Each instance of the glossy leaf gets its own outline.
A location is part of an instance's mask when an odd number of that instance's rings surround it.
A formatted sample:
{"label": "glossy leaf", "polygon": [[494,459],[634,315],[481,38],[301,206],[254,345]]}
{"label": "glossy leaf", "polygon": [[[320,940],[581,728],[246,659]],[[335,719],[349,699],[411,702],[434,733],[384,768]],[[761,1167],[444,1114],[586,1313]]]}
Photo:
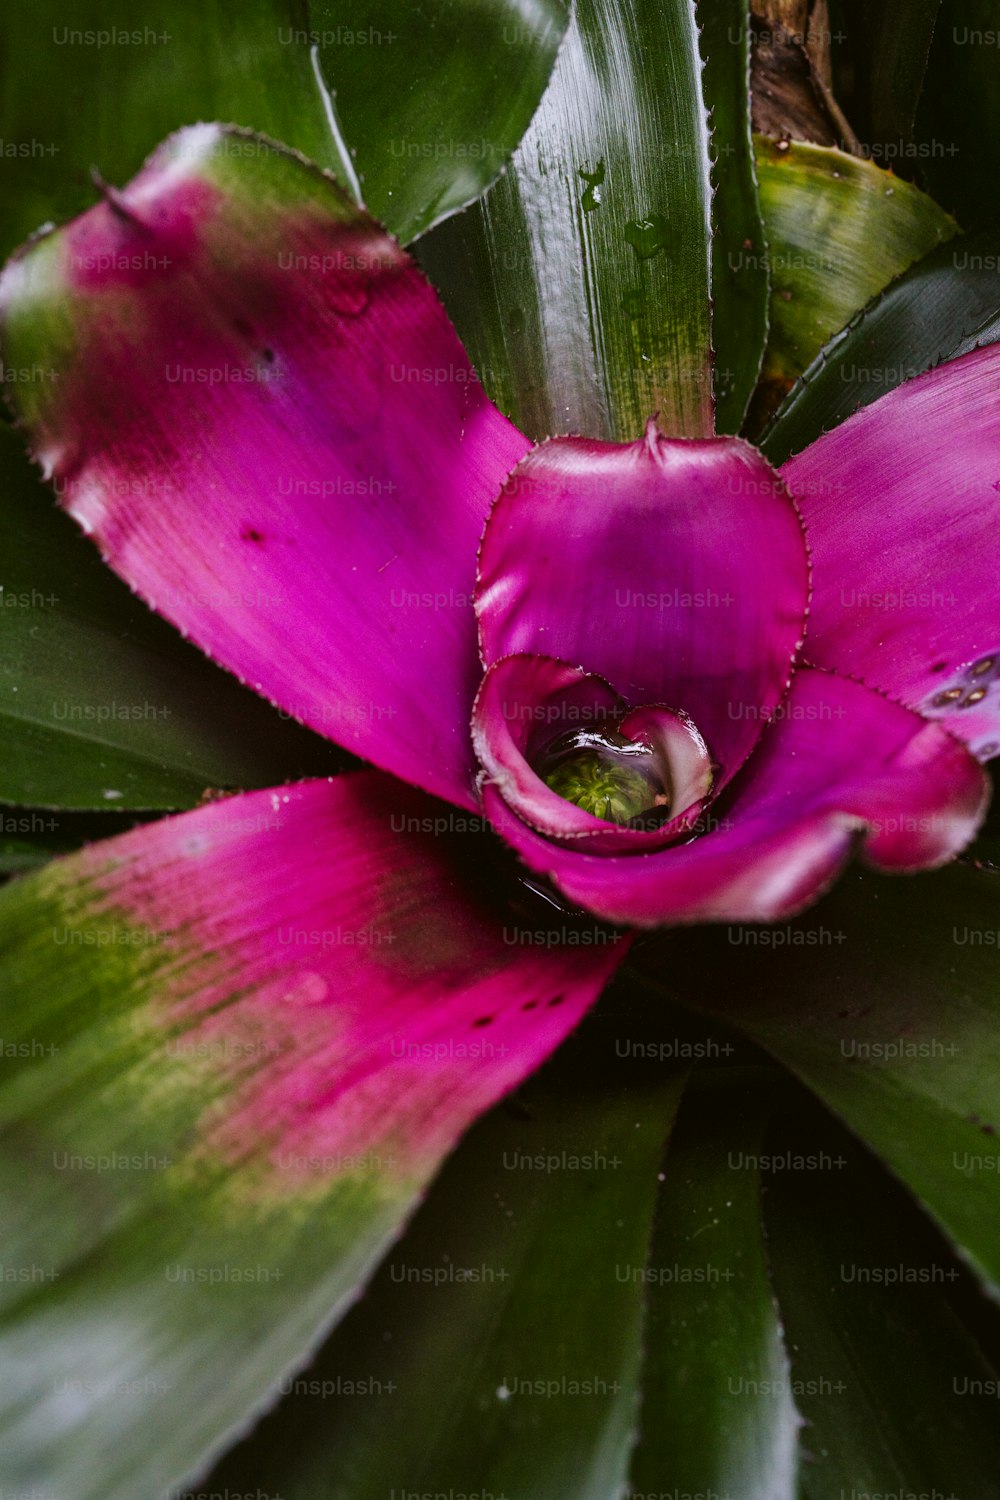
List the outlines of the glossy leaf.
{"label": "glossy leaf", "polygon": [[844,326],[873,296],[910,265],[957,231],[953,220],[921,191],[882,168],[833,148],[756,139],[756,156],[771,272],[770,335],[752,422],[756,430],[833,334]]}
{"label": "glossy leaf", "polygon": [[773,1103],[773,1075],[730,1067],[699,1077],[686,1094],[665,1166],[655,1236],[646,1273],[649,1304],[639,1442],[632,1462],[631,1487],[637,1493],[657,1493],[668,1486],[693,1494],[738,1494],[742,1500],[793,1500],[799,1423],[778,1315],[770,1284],[761,1220],[759,1159],[764,1126]]}
{"label": "glossy leaf", "polygon": [[276,1386],[348,1306],[464,1128],[539,1065],[593,1002],[620,954],[615,934],[571,946],[562,934],[538,947],[523,891],[490,865],[483,833],[458,827],[442,805],[370,771],[233,800],[133,831],[8,885],[0,895],[0,1222],[3,1226],[0,1339],[0,1485],[6,1493],[35,1485],[62,1500],[128,1500],[160,1493],[218,1452],[277,1395]]}
{"label": "glossy leaf", "polygon": [[569,20],[569,0],[478,0],[472,25],[467,0],[423,0],[420,4],[365,0],[311,0],[310,19],[321,41],[322,67],[335,92],[337,111],[356,162],[359,185],[366,204],[404,243],[473,201],[498,177],[528,126],[546,86]]}
{"label": "glossy leaf", "polygon": [[822,904],[794,922],[774,928],[729,927],[722,942],[718,931],[679,935],[660,951],[659,972],[668,991],[732,1022],[784,1064],[852,1127],[923,1202],[961,1254],[995,1293],[1000,1284],[1000,1060],[996,965],[1000,934],[1000,882],[984,872],[956,865],[936,874],[890,881],[859,873],[842,880]]}
{"label": "glossy leaf", "polygon": [[712,428],[709,310],[710,158],[693,0],[579,0],[550,85],[509,169],[480,203],[419,242],[418,256],[437,287],[491,397],[532,438],[575,431],[595,438],[636,439],[655,410],[666,435],[705,436]]}
{"label": "glossy leaf", "polygon": [[0,801],[77,809],[178,808],[195,806],[209,789],[267,785],[307,774],[330,774],[349,762],[344,754],[278,712],[211,663],[143,605],[111,573],[93,547],[55,507],[49,490],[39,482],[25,455],[20,434],[0,427],[4,480],[0,508]]}
{"label": "glossy leaf", "polygon": [[769,1253],[791,1360],[791,1389],[807,1423],[802,1430],[801,1494],[804,1500],[824,1500],[839,1494],[951,1494],[995,1500],[1000,1492],[1000,1435],[995,1418],[997,1371],[976,1339],[987,1331],[995,1347],[997,1312],[987,1306],[944,1242],[907,1196],[845,1132],[799,1101],[767,1139],[765,1150],[779,1168],[771,1173],[764,1201]]}
{"label": "glossy leaf", "polygon": [[345,174],[329,94],[307,42],[294,40],[308,28],[305,9],[286,0],[261,0],[249,7],[230,0],[208,0],[193,9],[181,0],[150,0],[139,15],[125,0],[78,0],[69,10],[57,0],[12,0],[0,24],[3,63],[0,78],[0,135],[19,149],[4,161],[3,254],[7,253],[44,222],[69,218],[92,200],[91,168],[97,168],[105,179],[119,184],[132,176],[159,140],[182,124],[216,119],[252,127],[296,147],[323,166]]}
{"label": "glossy leaf", "polygon": [[363,1299],[296,1384],[285,1382],[286,1400],[260,1428],[220,1464],[205,1488],[235,1494],[256,1488],[298,1500],[382,1500],[400,1486],[416,1493],[505,1495],[512,1500],[606,1500],[622,1490],[632,1441],[640,1378],[645,1266],[661,1156],[687,1065],[615,1056],[621,1026],[608,1008],[592,1018],[539,1076],[475,1128],[452,1156],[418,1216]]}
{"label": "glossy leaf", "polygon": [[966,337],[961,340],[955,349],[952,357],[956,358],[964,354],[993,343],[1000,341],[1000,314],[989,316],[974,330]]}
{"label": "glossy leaf", "polygon": [[[420,6],[371,0],[256,0],[250,7],[233,0],[208,0],[193,9],[182,0],[151,0],[139,14],[122,0],[79,0],[68,10],[56,0],[12,0],[1,23],[0,130],[6,191],[0,227],[4,255],[43,222],[71,217],[91,200],[90,168],[119,185],[132,176],[158,141],[180,126],[212,119],[246,126],[296,148],[354,188],[364,174],[366,191],[389,227],[405,237],[470,201],[495,178],[526,127],[543,89],[566,23],[564,0],[491,0],[478,8],[475,27],[466,26],[467,10],[456,0],[425,0]],[[341,103],[351,123],[347,139],[338,113]]]}
{"label": "glossy leaf", "polygon": [[[996,576],[1000,558],[1000,535],[996,528],[997,449],[1000,444],[1000,345],[993,344],[947,362],[904,383],[823,436],[781,468],[782,478],[798,498],[813,557],[812,589],[807,650],[811,663],[862,681],[917,712],[926,728],[941,728],[985,762],[1000,750],[1000,689],[990,677],[999,665]],[[906,836],[940,827],[936,819],[923,823],[910,797],[900,805],[910,815],[906,824],[889,825]],[[965,848],[955,841],[952,855]]]}
{"label": "glossy leaf", "polygon": [[704,60],[703,89],[711,113],[712,195],[711,332],[713,355],[713,388],[716,410],[715,430],[720,433],[738,433],[759,374],[768,332],[769,270],[759,199],[750,122],[749,8],[745,0],[701,0],[697,7],[702,56]]}
{"label": "glossy leaf", "polygon": [[1000,280],[997,275],[1000,238],[994,231],[955,238],[935,250],[894,281],[826,345],[791,390],[760,439],[760,446],[771,463],[778,465],[859,409],[905,381],[985,340],[983,322],[1000,315]]}
{"label": "glossy leaf", "polygon": [[476,551],[486,516],[506,477],[531,444],[488,402],[430,284],[398,244],[326,175],[294,153],[230,127],[208,124],[182,130],[164,142],[132,183],[65,227],[25,245],[0,276],[0,334],[11,368],[52,372],[51,382],[25,380],[10,392],[31,447],[70,512],[125,581],[212,658],[290,715],[376,765],[476,811],[469,717],[480,676],[472,600]]}

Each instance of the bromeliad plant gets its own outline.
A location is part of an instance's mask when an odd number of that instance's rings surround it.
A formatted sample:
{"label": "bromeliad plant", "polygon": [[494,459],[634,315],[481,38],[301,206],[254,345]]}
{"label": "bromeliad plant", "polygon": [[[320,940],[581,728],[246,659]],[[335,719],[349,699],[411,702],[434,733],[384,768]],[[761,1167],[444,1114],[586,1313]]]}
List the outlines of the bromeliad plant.
{"label": "bromeliad plant", "polygon": [[[954,862],[982,827],[1000,734],[1000,609],[995,584],[1000,473],[996,281],[966,261],[989,254],[989,229],[944,254],[957,226],[915,187],[828,148],[759,145],[761,175],[788,220],[813,221],[850,176],[852,209],[893,227],[899,276],[820,354],[833,295],[765,347],[768,291],[782,301],[777,236],[766,253],[747,128],[745,16],[727,43],[714,13],[699,36],[687,5],[614,8],[594,3],[514,41],[549,88],[506,177],[420,245],[475,356],[478,375],[427,275],[368,210],[326,93],[344,185],[287,149],[237,126],[195,124],[172,135],[130,184],[15,254],[0,281],[2,341],[10,385],[18,425],[63,505],[142,600],[257,694],[371,767],[246,791],[91,844],[4,892],[5,1317],[4,1482],[70,1497],[156,1495],[233,1449],[204,1491],[357,1497],[426,1491],[544,1497],[693,1492],[778,1497],[899,1484],[995,1494],[997,1438],[959,1380],[992,1381],[998,1329],[945,1237],[988,1287],[1000,1280],[1000,1207],[974,1155],[993,1132],[1000,1055],[988,966],[989,834],[970,866],[891,885],[851,872],[817,915],[800,918],[857,856],[876,871],[911,874]],[[439,133],[413,182],[384,170],[419,230],[490,186]],[[606,1003],[520,1096],[464,1140],[388,1267],[306,1374],[317,1344],[367,1284],[460,1136],[568,1039],[628,958]],[[652,37],[680,79],[656,177],[621,148],[628,97],[664,127]],[[791,1171],[849,1170],[851,1185],[766,1194],[770,1263],[759,1233],[766,1142],[785,1147]],[[805,1081],[915,1192],[939,1228],[790,1082]],[[922,321],[877,401],[862,378],[912,328]],[[762,434],[758,416],[815,356]],[[114,751],[115,715],[90,715]],[[714,185],[704,106],[714,103]]]}

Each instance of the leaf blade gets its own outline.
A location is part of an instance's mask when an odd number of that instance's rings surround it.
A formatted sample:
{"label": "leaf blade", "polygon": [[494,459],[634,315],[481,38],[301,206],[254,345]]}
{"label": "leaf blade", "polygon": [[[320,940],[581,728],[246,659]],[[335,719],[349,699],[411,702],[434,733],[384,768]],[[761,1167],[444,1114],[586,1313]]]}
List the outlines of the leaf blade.
{"label": "leaf blade", "polygon": [[30,467],[16,432],[0,429],[0,454],[4,460],[5,494],[0,510],[3,658],[0,674],[0,800],[27,805],[89,809],[177,809],[196,805],[206,789],[270,784],[305,774],[332,774],[349,762],[334,746],[285,717],[206,659],[131,594],[108,570],[90,543],[53,507],[51,496]]}
{"label": "leaf blade", "polygon": [[[416,1220],[360,1305],[327,1345],[310,1374],[316,1384],[292,1395],[254,1435],[225,1459],[211,1477],[211,1487],[238,1492],[251,1485],[309,1500],[351,1495],[356,1500],[375,1500],[388,1494],[402,1472],[417,1492],[529,1495],[535,1500],[562,1500],[570,1486],[579,1500],[602,1500],[620,1490],[626,1475],[641,1357],[642,1283],[616,1274],[621,1262],[643,1265],[657,1192],[656,1171],[685,1079],[686,1064],[620,1062],[615,1057],[610,1009],[589,1017],[573,1040],[511,1103],[482,1120],[453,1155]],[[338,1389],[358,1371],[377,1382],[383,1401],[360,1401]]]}
{"label": "leaf blade", "polygon": [[[489,0],[477,6],[475,26],[468,26],[468,10],[461,0],[426,0],[418,6],[374,0],[312,0],[311,18],[320,37],[322,66],[335,92],[337,111],[357,166],[361,193],[370,210],[406,244],[475,200],[494,182],[525,132],[548,83],[569,19],[567,0]],[[378,38],[377,45],[345,44],[337,39],[344,35]]]}
{"label": "leaf blade", "polygon": [[[1000,1032],[997,1027],[994,977],[998,889],[990,875],[957,864],[910,881],[855,874],[843,879],[823,903],[798,920],[772,930],[730,926],[725,947],[695,932],[671,939],[669,993],[731,1023],[766,1049],[851,1127],[911,1190],[994,1298],[1000,1287],[1000,1181],[981,1161],[1000,1122]],[[787,1004],[788,993],[798,996],[794,1009]]]}
{"label": "leaf blade", "polygon": [[705,4],[698,6],[705,97],[711,111],[712,173],[712,308],[713,388],[716,410],[715,430],[719,433],[739,432],[761,368],[768,335],[770,275],[759,195],[750,118],[750,30],[748,6],[741,0]]}
{"label": "leaf blade", "polygon": [[833,334],[894,277],[958,230],[953,220],[917,188],[872,164],[831,147],[772,141],[756,137],[756,159],[771,271],[770,334],[762,371],[762,388],[758,391],[749,425],[756,431]]}
{"label": "leaf blade", "polygon": [[986,341],[981,327],[1000,311],[1000,296],[996,276],[998,237],[993,231],[948,240],[893,281],[823,348],[793,386],[761,436],[760,446],[770,462],[778,466],[816,440],[820,435],[906,380],[967,350],[971,335],[974,343]]}
{"label": "leaf blade", "polygon": [[[727,1067],[696,1078],[686,1094],[665,1164],[656,1232],[648,1269],[649,1322],[640,1437],[630,1473],[633,1491],[656,1493],[667,1480],[689,1493],[737,1493],[746,1500],[791,1500],[795,1493],[799,1418],[791,1391],[789,1365],[770,1281],[762,1232],[759,1168],[742,1162],[759,1156],[764,1129],[773,1105],[774,1077],[765,1069]],[[764,1396],[734,1401],[733,1368]],[[734,1170],[735,1147],[741,1156]]]}
{"label": "leaf blade", "polygon": [[418,257],[439,290],[489,394],[523,431],[536,438],[570,430],[617,440],[635,439],[657,408],[666,433],[707,436],[712,425],[709,312],[710,164],[694,9],[688,0],[580,0],[546,95],[506,174],[479,204],[419,242]]}

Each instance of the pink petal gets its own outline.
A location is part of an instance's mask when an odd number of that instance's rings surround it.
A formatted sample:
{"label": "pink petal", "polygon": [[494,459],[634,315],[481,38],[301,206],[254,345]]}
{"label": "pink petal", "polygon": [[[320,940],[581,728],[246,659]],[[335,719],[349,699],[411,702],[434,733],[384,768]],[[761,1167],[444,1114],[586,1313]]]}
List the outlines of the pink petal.
{"label": "pink petal", "polygon": [[944,724],[984,759],[1000,750],[1000,384],[1000,346],[993,345],[938,367],[894,389],[792,458],[781,470],[803,513],[813,557],[814,591],[805,654],[811,662],[857,677]]}
{"label": "pink petal", "polygon": [[[556,838],[586,843],[588,850],[636,852],[664,846],[697,821],[712,785],[712,766],[706,748],[694,725],[685,716],[657,706],[629,711],[604,680],[551,658],[524,655],[504,658],[489,668],[473,709],[473,741],[488,783],[497,789],[509,807],[535,830]],[[659,750],[673,789],[674,816],[657,828],[648,830],[609,822],[564,799],[547,785],[534,768],[552,741],[569,731],[617,728],[628,737]]]}
{"label": "pink petal", "polygon": [[[203,1150],[236,1164],[252,1154],[271,1164],[274,1192],[296,1189],[295,1159],[307,1178],[384,1147],[404,1179],[426,1174],[469,1122],[536,1068],[588,1010],[626,950],[626,939],[601,929],[549,922],[491,858],[494,842],[476,819],[373,771],[230,799],[96,845],[57,867],[77,892],[77,918],[93,931],[104,917],[126,930],[163,935],[164,965],[153,969],[144,1002],[166,1040],[182,1032],[187,1055],[220,1058],[214,1101],[203,1119]],[[187,1086],[167,1057],[161,1079],[163,1089]]]}
{"label": "pink petal", "polygon": [[676,815],[670,824],[680,830],[689,827],[713,790],[713,773],[706,745],[693,721],[679,711],[660,705],[647,705],[633,710],[623,718],[619,729],[628,737],[661,749],[670,771],[670,778]]}
{"label": "pink petal", "polygon": [[727,800],[713,806],[714,828],[689,843],[634,857],[597,857],[545,840],[519,820],[492,786],[484,788],[484,805],[491,821],[532,870],[549,877],[568,899],[609,921],[644,927],[706,920],[773,921],[790,914],[822,895],[859,841],[866,863],[890,872],[929,868],[954,856],[975,833],[988,801],[988,782],[980,766],[946,730],[846,679],[807,668],[797,671],[788,695]]}
{"label": "pink petal", "polygon": [[51,369],[58,378],[19,387],[20,416],[66,507],[95,538],[115,571],[204,650],[296,718],[384,768],[468,807],[475,806],[468,719],[479,675],[472,604],[476,551],[486,513],[506,475],[530,445],[487,400],[435,294],[410,257],[319,170],[252,137],[219,126],[196,126],[171,137],[123,193],[97,205],[66,229],[30,245],[9,265],[0,288],[6,358],[11,365]]}
{"label": "pink petal", "polygon": [[603,676],[630,705],[665,704],[689,714],[721,768],[720,786],[739,769],[760,733],[761,722],[780,701],[803,630],[809,572],[799,519],[780,481],[755,450],[739,439],[673,440],[662,438],[651,421],[643,441],[622,446],[574,438],[552,439],[530,454],[515,471],[490,516],[481,550],[477,605],[485,663],[516,653],[547,654]]}

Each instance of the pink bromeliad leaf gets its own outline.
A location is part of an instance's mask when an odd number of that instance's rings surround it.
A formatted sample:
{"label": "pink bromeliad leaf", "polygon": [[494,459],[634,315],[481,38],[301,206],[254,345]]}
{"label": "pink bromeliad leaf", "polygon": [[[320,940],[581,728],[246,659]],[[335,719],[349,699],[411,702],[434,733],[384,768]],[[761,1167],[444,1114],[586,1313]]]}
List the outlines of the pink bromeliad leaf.
{"label": "pink bromeliad leaf", "polygon": [[[44,1475],[48,1492],[122,1500],[160,1492],[278,1394],[277,1383],[346,1306],[464,1127],[541,1063],[591,1005],[627,948],[627,939],[593,925],[541,924],[521,885],[488,859],[481,822],[375,771],[233,798],[90,847],[1,893],[4,1063],[0,1184],[5,1264],[48,1267],[45,1285],[4,1280],[0,1359],[9,1373],[0,1392],[0,1451],[26,1466],[15,1473],[0,1459],[4,1486]],[[157,1443],[136,1439],[155,1425]]]}
{"label": "pink bromeliad leaf", "polygon": [[[612,920],[645,925],[725,915],[766,918],[810,899],[833,874],[863,826],[871,859],[912,869],[948,857],[968,837],[982,800],[982,780],[951,739],[881,698],[832,680],[824,687],[845,723],[770,722],[816,688],[790,681],[806,627],[809,569],[803,527],[784,482],[739,439],[664,439],[652,420],[642,441],[623,446],[561,437],[534,450],[486,400],[428,283],[389,237],[305,162],[224,127],[195,127],[168,141],[132,186],[26,250],[7,268],[0,294],[5,351],[20,364],[44,358],[60,379],[21,388],[21,414],[37,454],[116,569],[204,647],[289,710],[384,767],[473,811],[479,755],[484,806],[523,857],[573,900]],[[578,744],[545,742],[508,714],[565,708],[582,691],[616,716],[597,751],[615,775],[649,780],[650,801],[602,813],[565,801]],[[886,841],[882,824],[915,806],[933,820],[932,832]],[[829,578],[827,537],[812,526],[821,577]],[[486,682],[473,649],[473,588]],[[820,642],[829,584],[819,587]],[[477,582],[473,560],[484,521]]]}
{"label": "pink bromeliad leaf", "polygon": [[997,520],[1000,496],[1000,346],[995,344],[938,367],[896,388],[834,429],[784,465],[781,473],[800,503],[814,560],[814,592],[805,654],[808,660],[863,680],[942,723],[983,759],[1000,751],[1000,610],[997,606],[999,549]]}
{"label": "pink bromeliad leaf", "polygon": [[5,356],[12,365],[56,364],[59,380],[23,385],[19,411],[47,475],[57,480],[64,503],[127,582],[211,656],[304,723],[382,767],[460,804],[474,807],[468,721],[479,675],[471,604],[476,551],[486,513],[506,475],[530,445],[487,400],[435,294],[408,255],[328,178],[296,157],[232,129],[199,125],[172,137],[122,193],[113,192],[64,232],[32,243],[6,270],[0,292]]}
{"label": "pink bromeliad leaf", "polygon": [[487,665],[510,653],[548,654],[602,675],[632,706],[661,703],[689,714],[719,763],[719,788],[741,767],[788,683],[794,654],[803,634],[808,586],[807,560],[800,523],[782,482],[752,448],[738,439],[691,441],[664,439],[651,421],[643,440],[623,446],[572,438],[550,440],[531,453],[513,473],[490,516],[481,551],[477,601],[483,654]]}
{"label": "pink bromeliad leaf", "polygon": [[[660,707],[631,710],[603,679],[546,657],[524,656],[503,657],[488,669],[476,701],[472,725],[473,739],[485,776],[529,825],[558,839],[575,840],[591,849],[637,852],[663,846],[694,825],[713,786],[713,767],[704,740],[686,714]],[[627,827],[590,812],[551,789],[531,764],[562,740],[579,741],[611,727],[636,750],[649,751],[650,770],[673,789],[671,818],[648,828]]]}
{"label": "pink bromeliad leaf", "polygon": [[821,896],[857,845],[868,863],[887,871],[912,871],[947,861],[971,839],[980,821],[989,795],[985,775],[963,746],[943,729],[864,687],[829,673],[800,669],[755,752],[729,794],[706,812],[708,831],[693,841],[642,856],[598,855],[546,840],[518,817],[495,785],[484,787],[484,804],[492,823],[535,871],[550,878],[569,899],[612,921],[639,926],[710,920],[775,921]]}

